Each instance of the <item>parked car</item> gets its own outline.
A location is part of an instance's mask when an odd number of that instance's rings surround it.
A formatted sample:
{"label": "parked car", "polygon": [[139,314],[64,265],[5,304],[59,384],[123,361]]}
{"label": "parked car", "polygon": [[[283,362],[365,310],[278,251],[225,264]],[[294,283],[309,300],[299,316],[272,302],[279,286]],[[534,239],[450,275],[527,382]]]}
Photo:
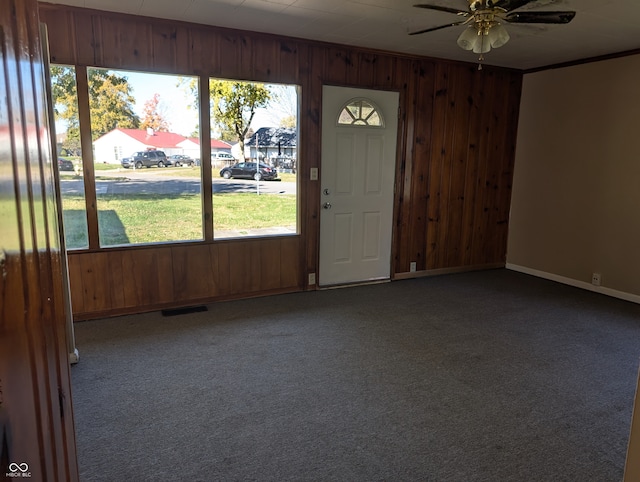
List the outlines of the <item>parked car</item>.
{"label": "parked car", "polygon": [[158,150],[152,150],[150,151],[141,151],[134,153],[131,157],[121,159],[121,165],[125,168],[133,167],[138,168],[156,166],[160,168],[168,165],[166,154],[162,151]]}
{"label": "parked car", "polygon": [[230,154],[225,152],[212,152],[211,155],[212,164],[213,164],[217,161],[224,161],[228,163],[235,162],[235,158]]}
{"label": "parked car", "polygon": [[172,155],[167,158],[168,165],[172,165],[176,167],[179,167],[183,165],[189,166],[193,166],[195,163],[194,159],[186,155],[182,155],[176,154],[178,155]]}
{"label": "parked car", "polygon": [[272,180],[277,179],[277,170],[266,164],[260,163],[260,170],[258,174],[255,162],[241,162],[229,167],[226,167],[220,170],[220,176],[226,179],[233,178],[243,178],[259,180],[261,179],[268,180]]}
{"label": "parked car", "polygon": [[58,161],[58,169],[61,171],[74,171],[74,165],[72,161],[68,159],[59,156]]}

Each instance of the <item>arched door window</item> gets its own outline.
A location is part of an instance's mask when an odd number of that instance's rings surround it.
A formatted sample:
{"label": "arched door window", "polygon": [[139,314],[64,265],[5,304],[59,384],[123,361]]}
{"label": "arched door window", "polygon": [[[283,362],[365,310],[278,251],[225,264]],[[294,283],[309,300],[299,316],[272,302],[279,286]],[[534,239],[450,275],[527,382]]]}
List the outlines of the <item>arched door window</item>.
{"label": "arched door window", "polygon": [[355,98],[347,102],[345,106],[341,110],[337,122],[337,126],[357,126],[380,127],[384,127],[384,122],[382,114],[376,105],[370,100],[362,98]]}

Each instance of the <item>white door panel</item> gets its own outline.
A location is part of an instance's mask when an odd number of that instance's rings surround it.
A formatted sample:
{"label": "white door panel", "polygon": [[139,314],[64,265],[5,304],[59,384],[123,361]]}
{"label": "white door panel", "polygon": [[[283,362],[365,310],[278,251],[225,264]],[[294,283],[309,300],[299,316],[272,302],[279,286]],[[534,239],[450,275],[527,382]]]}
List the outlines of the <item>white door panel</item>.
{"label": "white door panel", "polygon": [[[323,91],[323,105],[321,183],[322,197],[320,251],[319,284],[323,286],[389,278],[390,266],[397,127],[398,94],[394,92],[376,91],[324,86]],[[361,125],[338,126],[337,119],[342,109],[351,99],[366,99],[376,106],[384,120],[384,127]]]}

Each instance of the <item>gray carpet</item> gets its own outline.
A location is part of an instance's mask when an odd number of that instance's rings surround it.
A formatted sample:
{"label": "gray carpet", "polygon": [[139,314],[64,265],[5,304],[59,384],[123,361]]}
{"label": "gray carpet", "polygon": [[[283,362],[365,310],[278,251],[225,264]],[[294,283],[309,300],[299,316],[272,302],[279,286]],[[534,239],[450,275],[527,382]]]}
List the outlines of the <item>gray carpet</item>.
{"label": "gray carpet", "polygon": [[208,305],[210,311],[169,317],[154,313],[75,324],[81,363],[71,369],[81,477],[83,481],[219,481],[244,480],[391,481],[619,481],[622,477],[640,355],[640,306],[506,270],[495,270],[317,292],[301,293]]}

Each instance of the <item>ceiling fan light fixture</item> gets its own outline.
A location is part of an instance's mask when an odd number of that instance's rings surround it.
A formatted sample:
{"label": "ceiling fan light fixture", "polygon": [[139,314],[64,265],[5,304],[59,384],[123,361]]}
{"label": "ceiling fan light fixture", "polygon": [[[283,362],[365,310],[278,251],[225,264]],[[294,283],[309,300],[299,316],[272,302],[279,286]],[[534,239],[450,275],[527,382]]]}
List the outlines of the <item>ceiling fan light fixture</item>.
{"label": "ceiling fan light fixture", "polygon": [[458,38],[457,43],[462,49],[467,50],[474,50],[475,46],[479,41],[481,36],[474,26],[471,25],[465,28]]}
{"label": "ceiling fan light fixture", "polygon": [[500,24],[495,24],[489,31],[487,37],[490,44],[492,48],[498,48],[506,44],[509,40],[510,36],[507,30]]}

